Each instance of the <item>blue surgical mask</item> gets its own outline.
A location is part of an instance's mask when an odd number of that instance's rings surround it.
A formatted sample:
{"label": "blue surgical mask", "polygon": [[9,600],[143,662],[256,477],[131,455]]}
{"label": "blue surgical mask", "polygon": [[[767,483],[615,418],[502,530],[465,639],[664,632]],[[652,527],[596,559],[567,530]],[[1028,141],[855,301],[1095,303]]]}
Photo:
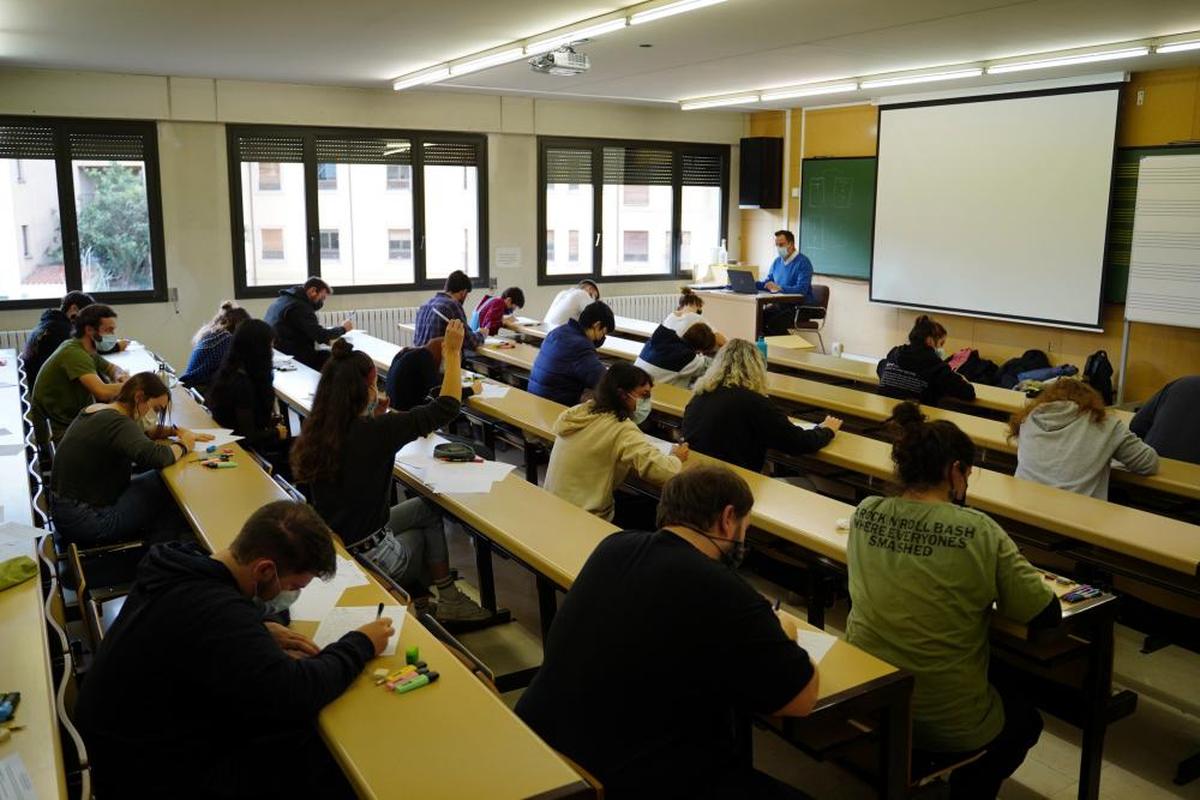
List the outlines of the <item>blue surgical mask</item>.
{"label": "blue surgical mask", "polygon": [[120,339],[114,334],[101,334],[95,340],[96,347],[99,352],[104,353],[111,352],[117,348]]}
{"label": "blue surgical mask", "polygon": [[639,397],[637,400],[635,409],[632,414],[632,418],[636,425],[640,425],[648,419],[652,409],[652,401],[650,397]]}
{"label": "blue surgical mask", "polygon": [[777,246],[776,249],[778,256],[782,259],[786,259],[788,255],[788,248],[785,246]]}
{"label": "blue surgical mask", "polygon": [[[257,586],[253,600],[260,609],[264,617],[279,615],[296,602],[300,595],[300,590],[281,590],[270,600],[263,599],[259,596]],[[274,581],[279,582],[278,574]]]}
{"label": "blue surgical mask", "polygon": [[373,396],[369,401],[365,411],[365,415],[369,417],[374,416],[376,409],[378,405],[378,400],[377,396]]}

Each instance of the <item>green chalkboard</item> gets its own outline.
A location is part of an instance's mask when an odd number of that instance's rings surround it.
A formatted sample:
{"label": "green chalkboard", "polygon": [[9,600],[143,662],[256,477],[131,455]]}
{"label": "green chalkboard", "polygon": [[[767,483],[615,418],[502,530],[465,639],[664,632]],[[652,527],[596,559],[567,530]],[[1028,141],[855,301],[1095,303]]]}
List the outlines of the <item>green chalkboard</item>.
{"label": "green chalkboard", "polygon": [[813,262],[815,274],[866,279],[870,276],[876,168],[876,159],[872,157],[857,158],[831,158],[805,159],[802,163],[799,249]]}
{"label": "green chalkboard", "polygon": [[1148,156],[1200,154],[1200,146],[1161,146],[1144,148],[1119,148],[1115,160],[1105,265],[1105,280],[1104,301],[1110,303],[1125,303],[1126,297],[1138,179],[1141,159]]}

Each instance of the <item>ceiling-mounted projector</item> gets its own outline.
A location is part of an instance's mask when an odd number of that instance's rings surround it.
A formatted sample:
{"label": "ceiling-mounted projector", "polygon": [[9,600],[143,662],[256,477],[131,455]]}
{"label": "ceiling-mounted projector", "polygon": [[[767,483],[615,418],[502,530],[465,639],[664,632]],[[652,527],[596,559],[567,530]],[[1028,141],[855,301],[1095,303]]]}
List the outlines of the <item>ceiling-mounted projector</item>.
{"label": "ceiling-mounted projector", "polygon": [[574,76],[587,72],[590,68],[590,60],[586,54],[577,53],[572,46],[568,45],[530,59],[528,63],[533,71],[559,76]]}

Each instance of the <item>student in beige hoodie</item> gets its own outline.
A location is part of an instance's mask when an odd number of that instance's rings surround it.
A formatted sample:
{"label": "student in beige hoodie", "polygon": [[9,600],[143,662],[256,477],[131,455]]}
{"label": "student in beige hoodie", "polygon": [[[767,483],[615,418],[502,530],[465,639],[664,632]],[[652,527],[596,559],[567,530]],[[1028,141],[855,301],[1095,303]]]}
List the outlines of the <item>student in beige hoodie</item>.
{"label": "student in beige hoodie", "polygon": [[1049,386],[1033,401],[1010,418],[1010,437],[1018,441],[1016,477],[1037,482],[1104,500],[1108,497],[1110,465],[1113,458],[1136,475],[1153,475],[1158,469],[1158,453],[1129,430],[1125,423],[1107,413],[1103,400],[1096,390],[1076,379],[1060,378]]}
{"label": "student in beige hoodie", "polygon": [[[596,389],[593,399],[567,409],[557,419],[554,427],[555,439],[546,474],[544,487],[550,492],[612,522],[617,511],[614,492],[631,473],[651,483],[661,484],[679,471],[688,454],[687,444],[675,445],[668,455],[651,443],[638,427],[649,415],[652,380],[645,371],[626,362],[617,362],[606,371]],[[627,521],[622,513],[616,517],[618,524]]]}

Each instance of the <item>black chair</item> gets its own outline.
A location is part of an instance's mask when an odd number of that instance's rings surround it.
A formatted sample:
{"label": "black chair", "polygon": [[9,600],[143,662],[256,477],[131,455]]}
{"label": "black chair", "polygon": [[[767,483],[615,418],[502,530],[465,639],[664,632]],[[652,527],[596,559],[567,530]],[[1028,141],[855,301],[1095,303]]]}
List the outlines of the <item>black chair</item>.
{"label": "black chair", "polygon": [[808,332],[816,333],[822,354],[826,352],[823,340],[822,333],[830,299],[830,288],[826,285],[812,284],[811,291],[814,304],[797,307],[792,327],[789,332],[798,335]]}

